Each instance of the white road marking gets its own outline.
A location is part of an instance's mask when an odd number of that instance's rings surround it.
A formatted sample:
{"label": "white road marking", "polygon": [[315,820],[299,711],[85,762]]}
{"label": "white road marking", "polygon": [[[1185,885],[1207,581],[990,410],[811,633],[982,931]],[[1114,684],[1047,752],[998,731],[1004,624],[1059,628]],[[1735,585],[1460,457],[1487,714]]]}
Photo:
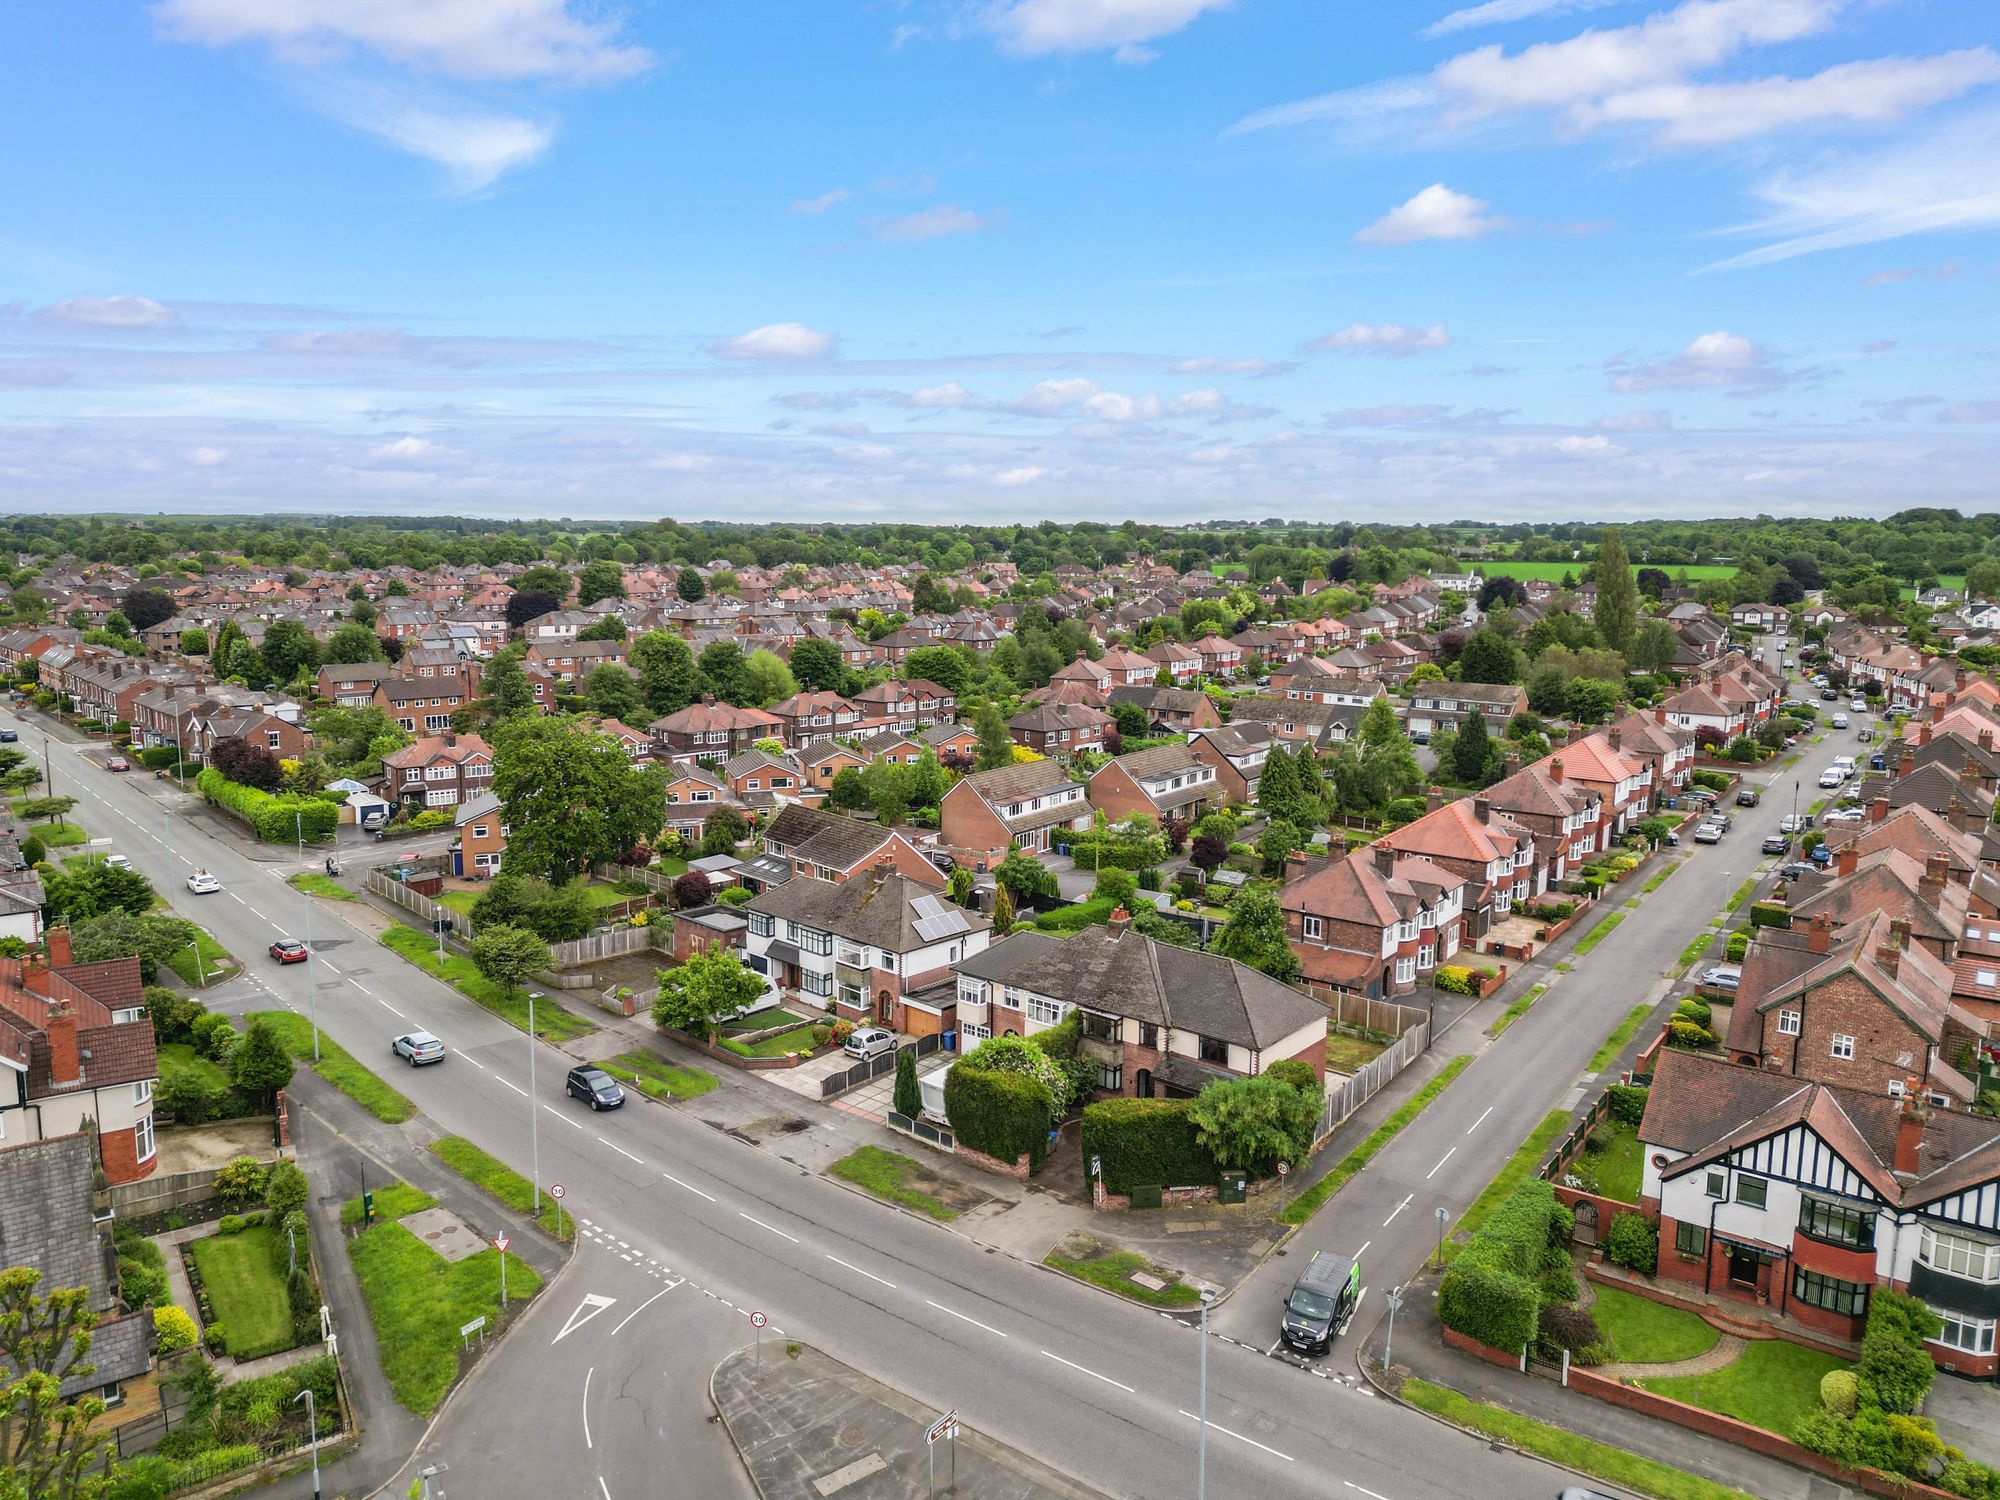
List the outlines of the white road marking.
{"label": "white road marking", "polygon": [[1358,1263],[1363,1257],[1372,1244],[1372,1239],[1365,1242],[1355,1253],[1353,1258]]}
{"label": "white road marking", "polygon": [[745,1213],[739,1212],[740,1217],[767,1230],[795,1244],[802,1243],[797,1237],[791,1235]]}
{"label": "white road marking", "polygon": [[527,1091],[502,1076],[499,1081],[522,1096],[527,1098]]}
{"label": "white road marking", "polygon": [[229,892],[231,899],[242,905],[247,905],[240,896],[233,892]]}
{"label": "white road marking", "polygon": [[[1353,1309],[1349,1315],[1348,1323],[1357,1315],[1370,1289],[1364,1286],[1356,1297]],[[1343,1324],[1343,1329],[1347,1324]]]}
{"label": "white road marking", "polygon": [[479,1063],[458,1049],[452,1048],[453,1052],[462,1058],[476,1068],[485,1071],[484,1065]]}
{"label": "white road marking", "polygon": [[1280,1337],[1274,1340],[1272,1345],[1264,1351],[1266,1357],[1271,1357],[1282,1342],[1282,1334]]}
{"label": "white road marking", "polygon": [[1354,1490],[1362,1495],[1370,1497],[1370,1500],[1387,1500],[1378,1493],[1355,1484],[1350,1481],[1343,1481],[1346,1487]]}
{"label": "white road marking", "polygon": [[568,1116],[551,1105],[545,1104],[543,1108],[573,1128],[583,1129],[580,1122]]}
{"label": "white road marking", "polygon": [[1003,1338],[1009,1337],[1001,1331],[926,1298],[927,1304],[931,1307]]}
{"label": "white road marking", "polygon": [[591,1377],[594,1373],[594,1367],[590,1367],[586,1373],[583,1389],[582,1416],[583,1426],[587,1449],[594,1447],[588,1419],[588,1395]]}
{"label": "white road marking", "polygon": [[602,1475],[598,1475],[598,1482],[603,1500],[610,1500],[609,1492]]}
{"label": "white road marking", "polygon": [[1469,1135],[1480,1126],[1493,1111],[1494,1106],[1489,1106],[1487,1110],[1482,1113],[1480,1117],[1467,1127],[1465,1134]]}
{"label": "white road marking", "polygon": [[359,992],[374,999],[373,993],[357,981],[351,981]]}
{"label": "white road marking", "polygon": [[881,1277],[849,1263],[829,1253],[826,1258],[838,1265],[870,1279],[891,1289],[895,1289],[895,1284]]}
{"label": "white road marking", "polygon": [[662,1172],[662,1177],[691,1192],[711,1203],[717,1201],[714,1197],[680,1180],[669,1173]]}
{"label": "white road marking", "polygon": [[644,1165],[643,1159],[600,1136],[598,1140],[620,1154],[635,1162]]}
{"label": "white road marking", "polygon": [[1135,1393],[1133,1388],[1100,1373],[1075,1363],[1044,1349],[1040,1353],[1072,1369],[1090,1376],[1129,1393]]}
{"label": "white road marking", "polygon": [[1413,1199],[1413,1194],[1408,1196],[1397,1205],[1383,1222],[1382,1227],[1387,1227],[1399,1214],[1405,1210]]}
{"label": "white road marking", "polygon": [[1426,1175],[1426,1181],[1434,1176],[1446,1163],[1452,1154],[1455,1154],[1456,1146],[1450,1148],[1434,1167]]}
{"label": "white road marking", "polygon": [[322,956],[320,959],[321,966],[334,975],[339,976],[340,972],[333,964]]}
{"label": "white road marking", "polygon": [[[1293,1457],[1209,1420],[1206,1425],[1211,1430],[1236,1439],[1287,1462],[1294,1462]],[[1198,1422],[1202,1420],[1197,1414],[1188,1412],[1183,1409],[1178,1409],[1180,1415]]]}

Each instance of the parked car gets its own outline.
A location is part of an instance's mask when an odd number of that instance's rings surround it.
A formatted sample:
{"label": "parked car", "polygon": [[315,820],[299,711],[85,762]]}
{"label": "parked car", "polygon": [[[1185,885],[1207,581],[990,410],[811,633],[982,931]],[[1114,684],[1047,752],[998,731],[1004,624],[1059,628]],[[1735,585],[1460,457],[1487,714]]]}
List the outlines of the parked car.
{"label": "parked car", "polygon": [[1761,799],[1761,794],[1756,788],[1744,787],[1736,792],[1734,800],[1739,807],[1753,807],[1758,805]]}
{"label": "parked car", "polygon": [[415,1031],[395,1037],[392,1042],[392,1052],[403,1058],[413,1067],[421,1065],[442,1062],[446,1055],[446,1048],[442,1041],[426,1031]]}
{"label": "parked car", "polygon": [[132,869],[130,858],[122,854],[114,853],[104,856],[102,863],[107,867],[117,869]]}
{"label": "parked car", "polygon": [[1781,818],[1779,829],[1780,833],[1789,835],[1803,830],[1807,825],[1803,815],[1788,814]]}
{"label": "parked car", "polygon": [[621,1106],[625,1100],[625,1094],[620,1084],[608,1074],[593,1066],[579,1066],[570,1070],[566,1076],[565,1089],[568,1096],[583,1099],[595,1111]]}
{"label": "parked car", "polygon": [[1702,987],[1733,992],[1739,988],[1741,977],[1741,970],[1739,966],[1731,965],[1718,965],[1707,970],[1702,977]]}
{"label": "parked car", "polygon": [[843,1045],[844,1052],[853,1057],[865,1059],[896,1050],[897,1034],[879,1026],[858,1029],[852,1033]]}
{"label": "parked car", "polygon": [[1809,862],[1793,861],[1779,867],[1778,876],[1789,881],[1795,881],[1805,875],[1817,873],[1817,867]]}
{"label": "parked car", "polygon": [[271,943],[268,950],[271,956],[281,964],[288,964],[307,961],[309,954],[309,950],[304,942],[296,939],[282,938]]}
{"label": "parked car", "polygon": [[1823,789],[1832,789],[1840,787],[1844,782],[1844,778],[1838,770],[1829,767],[1821,773],[1817,782],[1818,786]]}
{"label": "parked car", "polygon": [[1285,1299],[1280,1335],[1287,1347],[1308,1358],[1328,1352],[1331,1342],[1351,1316],[1359,1297],[1360,1275],[1358,1263],[1330,1251],[1315,1251]]}
{"label": "parked car", "polygon": [[1839,702],[1839,696],[1837,692],[1830,687],[1823,687],[1820,693],[1820,697],[1823,701],[1832,702]]}
{"label": "parked car", "polygon": [[130,770],[130,763],[124,756],[114,756],[106,761],[106,770],[113,772],[125,772]]}
{"label": "parked car", "polygon": [[1851,725],[1847,713],[1836,713],[1831,716],[1830,726],[1835,729],[1846,729]]}
{"label": "parked car", "polygon": [[196,894],[206,894],[219,893],[222,889],[219,880],[203,868],[191,874],[186,881],[187,890]]}
{"label": "parked car", "polygon": [[1762,853],[1767,855],[1788,853],[1790,846],[1790,839],[1783,834],[1773,834],[1765,837],[1761,846]]}
{"label": "parked car", "polygon": [[1697,843],[1710,844],[1719,843],[1724,833],[1722,826],[1711,821],[1705,821],[1695,831],[1694,838]]}
{"label": "parked car", "polygon": [[1857,713],[1864,713],[1868,711],[1868,705],[1864,697],[1855,697],[1849,701],[1850,711]]}
{"label": "parked car", "polygon": [[1814,866],[1823,866],[1831,863],[1832,851],[1828,845],[1823,843],[1813,847],[1808,854],[1808,859]]}

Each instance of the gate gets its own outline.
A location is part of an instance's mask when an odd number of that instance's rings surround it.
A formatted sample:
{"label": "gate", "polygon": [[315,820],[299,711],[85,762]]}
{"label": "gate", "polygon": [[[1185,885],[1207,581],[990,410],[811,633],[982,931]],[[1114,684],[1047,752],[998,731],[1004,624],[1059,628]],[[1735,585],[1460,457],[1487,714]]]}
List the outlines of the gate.
{"label": "gate", "polygon": [[1597,1205],[1589,1199],[1579,1199],[1573,1206],[1574,1223],[1573,1240],[1587,1246],[1597,1244],[1598,1211]]}
{"label": "gate", "polygon": [[1566,1388],[1571,1354],[1565,1347],[1538,1339],[1528,1345],[1525,1352],[1524,1371],[1530,1375],[1553,1379]]}

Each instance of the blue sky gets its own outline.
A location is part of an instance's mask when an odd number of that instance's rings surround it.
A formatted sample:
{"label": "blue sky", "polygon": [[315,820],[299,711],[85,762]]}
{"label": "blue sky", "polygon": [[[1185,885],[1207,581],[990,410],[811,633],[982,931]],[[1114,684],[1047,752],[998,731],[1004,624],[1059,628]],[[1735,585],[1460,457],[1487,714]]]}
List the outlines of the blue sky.
{"label": "blue sky", "polygon": [[0,9],[0,129],[12,145],[0,223],[0,506],[774,519],[1405,518],[1877,513],[1917,503],[1991,509],[2000,454],[2000,19],[1966,0],[1373,0],[779,0],[610,6],[592,0],[170,0],[148,5]]}

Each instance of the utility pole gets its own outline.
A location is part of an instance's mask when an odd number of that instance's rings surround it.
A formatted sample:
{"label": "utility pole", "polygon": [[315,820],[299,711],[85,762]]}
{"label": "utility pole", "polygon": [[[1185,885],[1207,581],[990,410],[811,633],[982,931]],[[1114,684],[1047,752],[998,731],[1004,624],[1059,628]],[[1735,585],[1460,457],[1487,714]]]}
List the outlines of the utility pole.
{"label": "utility pole", "polygon": [[1205,1500],[1206,1492],[1205,1454],[1206,1450],[1206,1396],[1207,1334],[1209,1309],[1214,1297],[1213,1292],[1204,1290],[1201,1294],[1199,1377],[1199,1400],[1198,1475],[1197,1500]]}

